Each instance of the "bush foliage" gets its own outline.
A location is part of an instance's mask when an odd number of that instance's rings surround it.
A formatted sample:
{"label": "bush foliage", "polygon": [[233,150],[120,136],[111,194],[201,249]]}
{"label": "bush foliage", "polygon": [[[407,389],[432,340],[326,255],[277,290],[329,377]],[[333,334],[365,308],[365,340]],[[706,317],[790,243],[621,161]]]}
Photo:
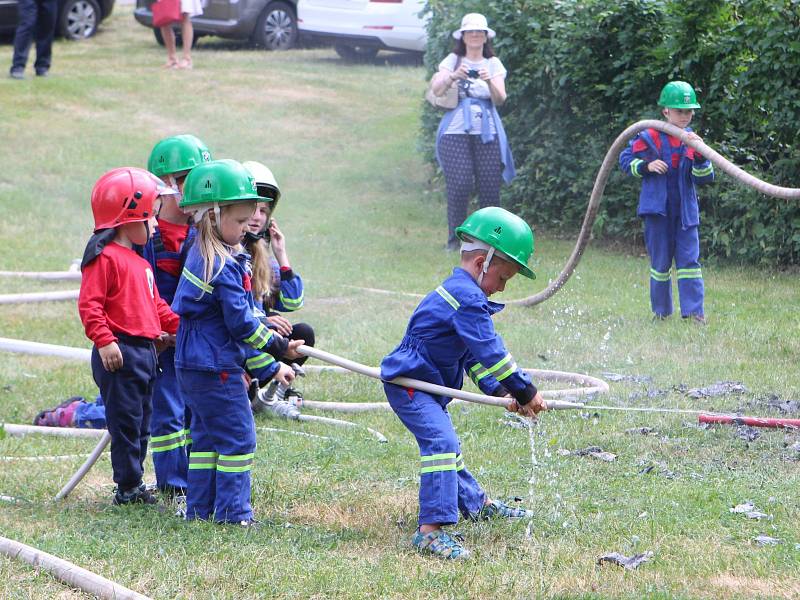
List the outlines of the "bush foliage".
{"label": "bush foliage", "polygon": [[[627,125],[644,118],[661,118],[655,103],[662,85],[677,78],[694,84],[702,107],[692,125],[708,144],[752,174],[774,184],[792,187],[800,185],[800,149],[797,144],[800,129],[800,0],[527,0],[429,0],[427,10],[431,12],[426,64],[431,74],[453,45],[450,35],[466,12],[483,12],[498,34],[493,47],[508,70],[508,101],[501,110],[519,173],[511,186],[504,189],[504,201],[542,229],[571,235],[580,225],[596,173],[611,142]],[[719,172],[716,184],[701,189],[701,238],[703,256],[769,265],[797,264],[800,259],[800,202],[764,197]],[[636,213],[638,181],[616,172],[609,182],[594,232],[595,236],[636,242],[642,235]],[[422,144],[430,157],[440,114],[428,106],[422,118]]]}

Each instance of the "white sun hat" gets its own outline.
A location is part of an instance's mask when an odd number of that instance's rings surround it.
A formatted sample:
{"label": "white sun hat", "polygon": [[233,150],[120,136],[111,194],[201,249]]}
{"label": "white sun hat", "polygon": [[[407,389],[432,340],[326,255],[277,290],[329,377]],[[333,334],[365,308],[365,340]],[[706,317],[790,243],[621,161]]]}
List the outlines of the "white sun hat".
{"label": "white sun hat", "polygon": [[488,39],[494,38],[496,34],[495,31],[488,27],[488,23],[486,17],[479,13],[467,13],[462,19],[460,28],[452,33],[453,38],[461,40],[463,31],[482,30],[486,32]]}

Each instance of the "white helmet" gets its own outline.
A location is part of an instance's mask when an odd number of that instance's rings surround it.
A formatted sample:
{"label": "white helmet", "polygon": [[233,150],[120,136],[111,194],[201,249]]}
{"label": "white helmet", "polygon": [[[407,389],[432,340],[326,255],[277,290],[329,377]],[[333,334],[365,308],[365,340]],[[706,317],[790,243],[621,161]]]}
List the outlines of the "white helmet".
{"label": "white helmet", "polygon": [[271,210],[274,211],[280,198],[281,194],[278,184],[271,170],[265,165],[259,162],[253,161],[245,161],[242,164],[255,181],[258,195],[271,203]]}

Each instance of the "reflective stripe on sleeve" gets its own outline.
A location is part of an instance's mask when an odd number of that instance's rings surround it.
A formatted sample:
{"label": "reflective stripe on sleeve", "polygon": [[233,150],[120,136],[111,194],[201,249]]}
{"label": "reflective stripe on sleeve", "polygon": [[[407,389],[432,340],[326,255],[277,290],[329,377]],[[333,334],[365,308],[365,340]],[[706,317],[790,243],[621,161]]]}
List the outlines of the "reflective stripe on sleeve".
{"label": "reflective stripe on sleeve", "polygon": [[271,355],[262,352],[257,355],[250,358],[246,360],[245,365],[248,370],[262,368],[276,361]]}
{"label": "reflective stripe on sleeve", "polygon": [[459,302],[442,286],[438,286],[435,291],[455,310],[458,310],[460,306]]}
{"label": "reflective stripe on sleeve", "polygon": [[469,375],[473,382],[477,385],[479,381],[485,377],[489,374],[488,370],[480,363],[476,363],[473,367],[469,369]]}
{"label": "reflective stripe on sleeve", "polygon": [[260,350],[267,346],[273,334],[271,330],[262,323],[261,322],[253,334],[244,340],[244,342],[255,348]]}
{"label": "reflective stripe on sleeve", "polygon": [[191,283],[197,287],[205,292],[209,293],[213,293],[214,288],[197,277],[192,273],[187,269],[189,268],[184,267],[182,273],[183,276]]}
{"label": "reflective stripe on sleeve", "polygon": [[708,167],[702,168],[698,168],[692,167],[692,175],[696,177],[705,177],[711,175],[713,172],[713,166],[709,165]]}
{"label": "reflective stripe on sleeve", "polygon": [[292,311],[300,309],[304,303],[304,297],[303,293],[299,298],[292,298],[285,296],[281,291],[279,294],[279,300],[287,310]]}

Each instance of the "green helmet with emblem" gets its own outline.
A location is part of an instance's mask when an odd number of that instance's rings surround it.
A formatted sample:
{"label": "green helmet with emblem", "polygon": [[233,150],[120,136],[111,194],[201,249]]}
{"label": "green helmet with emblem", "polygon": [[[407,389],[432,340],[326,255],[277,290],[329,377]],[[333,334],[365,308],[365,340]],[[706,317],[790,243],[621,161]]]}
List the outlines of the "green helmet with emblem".
{"label": "green helmet with emblem", "polygon": [[518,265],[520,274],[535,280],[535,275],[527,264],[534,251],[534,234],[531,228],[523,219],[500,207],[486,207],[472,213],[455,231],[458,238],[465,242],[476,240],[488,245],[504,258]]}
{"label": "green helmet with emblem", "polygon": [[673,81],[666,84],[662,90],[658,102],[659,106],[666,108],[687,109],[699,109],[700,105],[697,101],[694,88],[688,83],[681,81]]}
{"label": "green helmet with emblem", "polygon": [[214,205],[221,205],[244,201],[251,202],[262,200],[257,193],[255,182],[246,169],[239,162],[229,159],[223,159],[201,164],[190,171],[184,183],[183,196],[179,204],[180,208],[190,211],[206,209]]}
{"label": "green helmet with emblem", "polygon": [[156,144],[151,152],[148,162],[148,170],[155,175],[160,177],[172,174],[187,172],[201,164],[212,161],[211,153],[203,142],[195,136],[187,134],[170,137],[163,139]]}
{"label": "green helmet with emblem", "polygon": [[271,170],[265,165],[256,161],[246,161],[242,163],[253,178],[256,184],[257,192],[261,199],[270,203],[271,212],[275,210],[281,195],[280,189],[276,180]]}

